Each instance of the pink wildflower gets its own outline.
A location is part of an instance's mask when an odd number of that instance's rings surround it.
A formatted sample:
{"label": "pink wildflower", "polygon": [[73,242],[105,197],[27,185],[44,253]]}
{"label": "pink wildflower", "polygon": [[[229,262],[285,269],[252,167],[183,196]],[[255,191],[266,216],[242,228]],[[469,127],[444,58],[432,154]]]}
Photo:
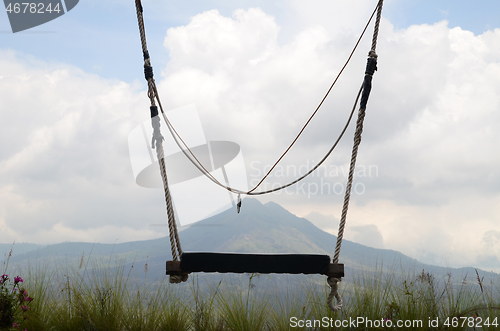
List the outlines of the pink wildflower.
{"label": "pink wildflower", "polygon": [[23,280],[20,276],[16,276],[14,279],[15,284],[16,283],[23,282]]}
{"label": "pink wildflower", "polygon": [[4,274],[3,274],[0,279],[0,284],[1,284],[8,280],[8,275]]}

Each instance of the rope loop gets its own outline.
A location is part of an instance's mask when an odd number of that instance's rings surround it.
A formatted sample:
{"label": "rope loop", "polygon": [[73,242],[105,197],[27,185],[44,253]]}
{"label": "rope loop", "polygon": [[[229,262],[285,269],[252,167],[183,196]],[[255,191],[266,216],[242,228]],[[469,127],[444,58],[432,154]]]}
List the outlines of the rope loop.
{"label": "rope loop", "polygon": [[[343,306],[343,302],[341,297],[339,293],[338,292],[338,283],[342,281],[341,280],[340,278],[331,277],[327,277],[327,282],[331,289],[330,293],[327,299],[327,303],[330,309],[335,312],[341,310]],[[333,298],[335,297],[337,304],[338,305],[333,305]]]}
{"label": "rope loop", "polygon": [[[153,99],[154,97],[154,91],[152,95],[151,93],[148,89],[147,94],[147,95],[149,99]],[[153,98],[152,96],[153,94]]]}

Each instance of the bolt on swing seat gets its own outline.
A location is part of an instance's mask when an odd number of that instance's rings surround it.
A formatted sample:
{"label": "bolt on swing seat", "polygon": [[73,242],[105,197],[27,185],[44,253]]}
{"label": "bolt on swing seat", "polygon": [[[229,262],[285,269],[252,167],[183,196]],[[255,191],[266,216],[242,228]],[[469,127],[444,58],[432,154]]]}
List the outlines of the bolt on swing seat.
{"label": "bolt on swing seat", "polygon": [[331,260],[329,255],[309,254],[265,254],[231,253],[191,252],[183,252],[180,257],[180,261],[166,261],[166,275],[177,275],[186,274],[194,272],[219,273],[255,273],[268,274],[272,273],[281,274],[321,274],[338,278],[344,277],[344,265],[330,263]]}

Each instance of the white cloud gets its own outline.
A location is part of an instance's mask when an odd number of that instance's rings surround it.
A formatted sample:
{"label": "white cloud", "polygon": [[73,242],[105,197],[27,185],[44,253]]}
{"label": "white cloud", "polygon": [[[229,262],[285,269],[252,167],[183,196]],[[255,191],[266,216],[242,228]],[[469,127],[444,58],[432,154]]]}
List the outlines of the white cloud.
{"label": "white cloud", "polygon": [[[271,149],[278,148],[282,150],[289,144],[300,126],[311,114],[328,88],[335,74],[341,67],[346,51],[340,47],[346,44],[353,45],[355,40],[333,42],[330,34],[323,26],[308,27],[297,35],[289,44],[279,45],[277,39],[280,28],[269,15],[256,8],[245,11],[236,11],[232,19],[221,16],[216,10],[197,15],[188,26],[170,29],[164,42],[170,51],[171,61],[165,73],[168,77],[160,84],[160,91],[169,106],[174,107],[196,100],[200,114],[205,114],[207,135],[212,139],[237,139],[247,153],[259,153],[257,158],[267,164],[275,157],[266,157]],[[319,131],[330,142],[332,138],[322,133],[326,130],[314,130],[321,125],[321,119],[326,117],[324,113],[317,115],[320,119],[313,123],[303,138],[317,144]],[[335,127],[341,127],[340,121],[347,119],[347,114],[337,111]],[[352,97],[357,92],[350,90]],[[340,87],[341,92],[349,89]]]}
{"label": "white cloud", "polygon": [[279,28],[276,24],[273,17],[265,14],[262,10],[254,8],[247,10],[236,10],[233,14],[233,18],[223,17],[216,9],[194,16],[188,25],[169,29],[164,44],[170,51],[171,61],[169,65],[173,67],[189,67],[202,68],[211,72],[220,70],[225,71],[252,64],[265,60],[265,56],[272,53],[275,48]]}
{"label": "white cloud", "polygon": [[384,248],[384,241],[382,236],[378,228],[375,224],[367,224],[369,225],[357,226],[351,227],[350,232],[352,237],[346,237],[346,239],[368,246],[381,249]]}
{"label": "white cloud", "polygon": [[[71,237],[68,229],[83,231],[90,228],[94,234],[100,232],[95,238],[111,238],[119,235],[120,231],[106,231],[105,226],[130,227],[144,230],[143,218],[156,219],[143,207],[135,211],[122,207],[128,203],[133,203],[134,190],[126,142],[128,133],[136,123],[136,112],[147,114],[148,108],[147,101],[130,86],[122,82],[105,81],[96,76],[89,75],[67,65],[51,65],[27,58],[13,52],[1,52],[0,65],[3,77],[0,81],[1,100],[0,113],[2,120],[0,155],[0,176],[2,184],[0,188],[0,215],[3,225],[0,234],[0,242],[27,241],[41,243],[57,242]],[[149,235],[154,235],[155,231],[149,231]],[[122,191],[127,186],[130,191]],[[132,239],[128,233],[127,239]]]}
{"label": "white cloud", "polygon": [[339,224],[339,219],[332,215],[324,215],[320,213],[315,211],[316,212],[311,212],[303,217],[312,223],[317,227],[323,229],[323,230],[332,234],[337,235],[338,228]]}
{"label": "white cloud", "polygon": [[[394,176],[408,179],[415,188],[428,189],[431,197],[444,200],[443,190],[451,196],[475,189],[479,195],[483,189],[499,181],[494,169],[498,168],[500,157],[493,152],[499,137],[492,125],[500,120],[499,109],[500,75],[496,74],[500,70],[499,57],[494,55],[495,49],[484,39],[493,39],[488,34],[476,37],[471,33],[457,28],[449,30],[443,22],[432,26],[414,26],[405,31],[394,33],[386,32],[392,41],[384,46],[394,51],[388,54],[391,65],[376,78],[383,91],[374,94],[373,103],[381,113],[373,127],[377,132],[387,128],[392,131],[387,134],[377,133],[382,141],[375,141],[371,146],[370,152],[381,164],[392,155],[393,162],[386,165]],[[496,31],[496,38],[500,40],[500,31]],[[407,83],[394,85],[400,81]],[[492,190],[498,192],[498,186]]]}

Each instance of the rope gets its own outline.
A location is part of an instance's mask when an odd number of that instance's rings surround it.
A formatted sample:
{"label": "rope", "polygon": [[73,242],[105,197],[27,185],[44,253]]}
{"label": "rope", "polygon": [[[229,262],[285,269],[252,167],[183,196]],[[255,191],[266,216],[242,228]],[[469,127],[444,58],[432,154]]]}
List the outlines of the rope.
{"label": "rope", "polygon": [[[327,299],[327,303],[329,307],[332,311],[338,311],[342,309],[343,303],[341,296],[338,293],[338,284],[341,280],[340,278],[328,277],[327,280],[328,285],[332,288],[329,294]],[[337,305],[333,305],[333,300],[334,296],[337,301]]]}
{"label": "rope", "polygon": [[[365,73],[363,85],[363,94],[361,98],[360,108],[359,110],[351,158],[350,167],[344,200],[341,219],[339,224],[339,228],[333,261],[334,265],[338,263],[344,231],[349,203],[358,149],[361,142],[361,136],[363,129],[363,123],[365,115],[366,106],[371,89],[371,83],[374,72],[377,68],[377,60],[376,47],[379,29],[383,0],[379,0],[377,7],[377,16],[375,24],[371,50],[368,55],[367,67]],[[342,307],[342,300],[338,292],[338,283],[341,279],[330,277],[328,277],[327,281],[331,288],[331,292],[327,300],[328,306],[334,311],[339,311]],[[337,305],[333,306],[333,297],[337,298]]]}
{"label": "rope", "polygon": [[[171,200],[166,173],[165,166],[164,158],[164,154],[162,146],[157,145],[156,147],[160,168],[161,176],[163,181],[166,200],[167,210],[167,214],[169,221],[169,232],[172,254],[173,260],[176,261],[178,260],[176,240],[174,226],[170,220],[174,217],[171,213],[173,208],[171,208],[172,203]],[[178,252],[182,255],[182,250]]]}
{"label": "rope", "polygon": [[[261,195],[270,193],[284,189],[302,180],[308,176],[318,168],[325,161],[335,148],[345,132],[349,124],[355,109],[351,113],[346,125],[334,144],[324,157],[311,170],[301,177],[285,185],[270,190],[258,192],[253,192],[268,176],[294,144],[322,105],[352,57],[367,29],[377,10],[378,6],[377,6],[370,17],[348,58],[346,62],[327,92],[316,109],[291,144],[257,185],[249,191],[244,191],[230,187],[221,183],[209,172],[197,158],[178,133],[166,116],[157,92],[155,83],[153,82],[154,95],[160,107],[162,115],[173,138],[177,145],[188,159],[200,172],[217,185],[231,192],[236,194],[257,195]],[[355,106],[356,106],[361,89],[356,99]]]}
{"label": "rope", "polygon": [[[152,143],[151,147],[156,150],[158,160],[160,168],[160,172],[163,182],[169,229],[169,234],[173,261],[177,261],[182,253],[182,251],[175,218],[171,196],[169,189],[165,163],[165,158],[162,143],[164,139],[160,131],[160,119],[158,116],[158,109],[155,103],[155,99],[157,95],[156,85],[153,76],[153,72],[147,47],[143,17],[143,8],[140,0],[135,0],[139,28],[144,60],[144,69],[145,77],[148,83],[148,95],[151,104],[150,111],[153,130]],[[170,275],[170,283],[179,283],[187,280],[188,274],[182,274],[180,275]]]}
{"label": "rope", "polygon": [[288,152],[298,139],[324,102],[332,89],[336,83],[342,73],[350,61],[362,38],[376,11],[374,11],[362,32],[356,43],[347,60],[334,81],[323,98],[320,103],[315,110],[296,137],[285,151],[270,169],[267,173],[255,187],[247,193],[252,192],[260,186],[260,185],[268,176],[281,160]]}
{"label": "rope", "polygon": [[[363,90],[363,84],[358,93],[349,117],[342,131],[333,145],[324,157],[312,168],[305,174],[297,179],[289,183],[277,188],[272,189],[267,191],[259,192],[247,192],[235,189],[227,186],[221,183],[209,172],[204,168],[202,164],[198,164],[192,160],[188,154],[189,151],[196,160],[196,158],[189,149],[183,149],[176,137],[176,133],[175,128],[169,125],[169,122],[164,113],[162,109],[162,113],[162,114],[173,137],[178,146],[187,158],[191,161],[193,165],[209,179],[216,184],[224,188],[233,193],[239,194],[254,195],[261,195],[271,193],[288,187],[300,181],[308,176],[324,163],[324,162],[334,150],[340,141],[347,129],[353,116],[360,96]],[[157,95],[157,99],[161,110],[161,103]],[[182,140],[180,136],[177,137]]]}
{"label": "rope", "polygon": [[381,19],[381,15],[383,3],[383,0],[380,0],[377,6],[377,14],[374,28],[374,32],[372,40],[371,52],[375,53],[378,37],[380,21]]}

